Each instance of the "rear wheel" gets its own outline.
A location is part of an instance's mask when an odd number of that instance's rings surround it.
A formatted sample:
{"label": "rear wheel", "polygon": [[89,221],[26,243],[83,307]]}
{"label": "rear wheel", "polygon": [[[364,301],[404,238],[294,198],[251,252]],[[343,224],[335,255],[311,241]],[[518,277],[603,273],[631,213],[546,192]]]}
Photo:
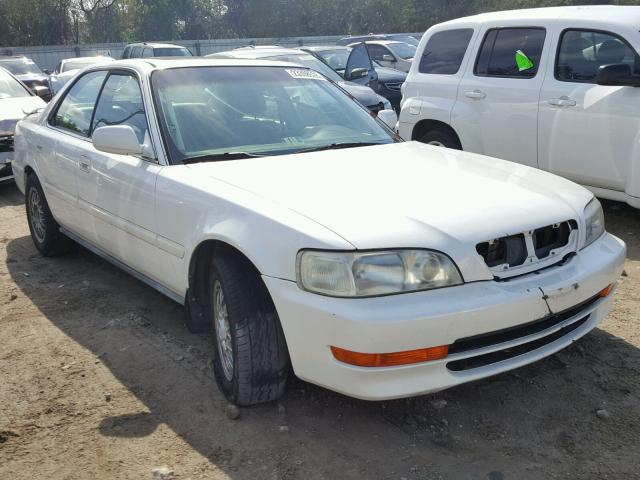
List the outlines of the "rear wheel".
{"label": "rear wheel", "polygon": [[429,131],[420,138],[420,142],[435,146],[449,148],[458,150],[462,150],[460,142],[456,135],[448,129],[444,128],[437,128]]}
{"label": "rear wheel", "polygon": [[25,190],[25,199],[27,219],[33,242],[39,252],[46,256],[51,256],[60,255],[69,252],[73,247],[73,242],[67,237],[60,232],[60,228],[53,216],[50,210],[40,183],[36,175],[32,173],[28,175]]}
{"label": "rear wheel", "polygon": [[275,307],[259,275],[247,261],[237,255],[230,254],[213,257],[209,286],[211,317],[214,325],[214,370],[218,385],[229,401],[241,406],[252,405],[272,401],[278,398],[284,393],[289,370],[289,359],[285,339]]}

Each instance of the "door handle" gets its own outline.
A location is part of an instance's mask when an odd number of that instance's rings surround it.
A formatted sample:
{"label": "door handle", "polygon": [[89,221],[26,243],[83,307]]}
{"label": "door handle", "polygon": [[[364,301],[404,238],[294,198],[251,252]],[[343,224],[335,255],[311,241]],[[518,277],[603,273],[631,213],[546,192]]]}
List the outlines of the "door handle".
{"label": "door handle", "polygon": [[89,157],[85,155],[82,155],[80,160],[79,162],[79,166],[80,170],[86,173],[90,173],[91,169],[91,162]]}
{"label": "door handle", "polygon": [[562,96],[562,97],[555,99],[551,99],[548,103],[553,106],[564,107],[576,106],[577,102],[567,96]]}
{"label": "door handle", "polygon": [[472,91],[466,91],[464,95],[468,98],[475,99],[482,99],[486,98],[486,93],[485,93],[480,90],[477,89]]}

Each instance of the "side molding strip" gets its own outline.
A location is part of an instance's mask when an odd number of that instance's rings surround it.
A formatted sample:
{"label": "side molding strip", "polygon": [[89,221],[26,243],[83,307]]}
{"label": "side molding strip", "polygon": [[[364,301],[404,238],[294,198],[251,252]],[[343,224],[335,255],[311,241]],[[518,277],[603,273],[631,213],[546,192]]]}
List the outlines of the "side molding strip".
{"label": "side molding strip", "polygon": [[61,226],[59,231],[95,254],[142,282],[146,284],[181,305],[185,305],[185,298],[181,296],[152,279],[125,264],[72,232]]}

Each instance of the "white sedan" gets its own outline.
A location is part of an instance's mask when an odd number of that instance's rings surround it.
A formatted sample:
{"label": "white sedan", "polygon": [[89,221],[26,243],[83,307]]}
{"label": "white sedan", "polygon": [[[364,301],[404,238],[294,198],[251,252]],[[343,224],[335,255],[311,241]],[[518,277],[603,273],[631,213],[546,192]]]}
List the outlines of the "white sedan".
{"label": "white sedan", "polygon": [[321,74],[292,64],[249,60],[149,59],[116,62],[89,68],[70,83],[40,116],[19,123],[16,139],[15,179],[25,194],[29,225],[36,248],[45,255],[63,253],[75,240],[188,308],[187,325],[194,332],[214,331],[214,369],[219,386],[229,400],[243,406],[272,400],[283,394],[290,369],[301,379],[362,399],[380,400],[432,392],[522,366],[558,351],[593,329],[609,311],[626,252],[624,243],[606,232],[601,206],[589,191],[567,180],[525,166],[397,139],[391,130]]}

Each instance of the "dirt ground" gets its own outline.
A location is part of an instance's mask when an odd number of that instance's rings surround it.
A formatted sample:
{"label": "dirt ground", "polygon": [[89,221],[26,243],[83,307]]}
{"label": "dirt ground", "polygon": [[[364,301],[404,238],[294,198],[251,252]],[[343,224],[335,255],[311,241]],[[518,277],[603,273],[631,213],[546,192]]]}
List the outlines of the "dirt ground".
{"label": "dirt ground", "polygon": [[640,479],[640,212],[618,203],[605,203],[608,229],[628,242],[628,259],[612,315],[594,332],[564,351],[529,367],[426,397],[378,403],[359,402],[294,379],[282,402],[242,410],[240,420],[227,419],[225,400],[215,386],[210,363],[211,337],[188,334],[180,307],[82,248],[63,258],[45,259],[37,253],[28,234],[22,197],[14,185],[0,186],[0,479],[152,479],[154,469],[167,465],[173,476],[156,472],[155,478],[252,480],[261,479]]}

